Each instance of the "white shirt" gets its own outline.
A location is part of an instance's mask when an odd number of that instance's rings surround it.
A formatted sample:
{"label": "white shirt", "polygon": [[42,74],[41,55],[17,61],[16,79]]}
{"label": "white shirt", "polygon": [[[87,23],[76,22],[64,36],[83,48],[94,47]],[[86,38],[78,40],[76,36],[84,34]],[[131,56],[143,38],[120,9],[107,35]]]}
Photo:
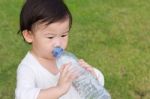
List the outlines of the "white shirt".
{"label": "white shirt", "polygon": [[[15,99],[37,99],[37,97],[41,89],[45,89],[54,86],[56,86],[57,82],[59,78],[59,74],[55,75],[54,75],[47,70],[42,66],[41,65],[36,59],[29,51],[27,54],[19,65],[17,71],[17,84],[16,88]],[[75,87],[71,87],[69,91],[63,96],[58,99],[81,99],[81,98],[77,92],[74,88]],[[102,84],[100,85],[104,85],[104,78],[102,73],[96,69],[94,69],[99,79],[99,82]]]}

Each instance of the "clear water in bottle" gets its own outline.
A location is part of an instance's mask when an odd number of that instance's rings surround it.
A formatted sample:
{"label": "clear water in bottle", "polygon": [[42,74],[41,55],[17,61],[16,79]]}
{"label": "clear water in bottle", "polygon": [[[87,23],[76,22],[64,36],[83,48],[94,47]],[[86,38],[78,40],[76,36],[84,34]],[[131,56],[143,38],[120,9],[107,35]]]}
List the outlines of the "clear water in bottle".
{"label": "clear water in bottle", "polygon": [[81,74],[74,82],[73,80],[73,85],[79,94],[83,99],[111,99],[111,97],[107,90],[101,85],[98,81],[91,73],[87,71],[79,65],[77,60],[78,60],[72,53],[65,51],[61,48],[60,47],[56,47],[52,52],[54,57],[56,58],[56,63],[59,69],[63,64],[69,63],[67,62],[71,62],[71,66],[74,68],[77,68]]}

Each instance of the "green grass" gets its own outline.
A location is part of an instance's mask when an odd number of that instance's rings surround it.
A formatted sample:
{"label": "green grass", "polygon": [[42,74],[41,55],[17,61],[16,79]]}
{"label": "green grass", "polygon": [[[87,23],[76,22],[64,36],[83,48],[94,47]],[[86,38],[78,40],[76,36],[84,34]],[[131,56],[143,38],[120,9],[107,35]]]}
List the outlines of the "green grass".
{"label": "green grass", "polygon": [[[79,58],[83,58],[90,64],[96,67],[102,71],[105,77],[105,87],[108,89],[112,96],[112,99],[150,99],[150,42],[150,15],[149,11],[150,7],[150,1],[146,0],[65,0],[70,9],[73,15],[73,24],[72,29],[70,33],[70,37],[68,49],[76,54]],[[19,63],[26,53],[28,51],[29,45],[23,42],[23,40],[20,35],[17,35],[20,9],[23,1],[19,0],[0,0],[0,57],[0,99],[10,99],[14,98],[14,93],[16,81],[16,70]]]}

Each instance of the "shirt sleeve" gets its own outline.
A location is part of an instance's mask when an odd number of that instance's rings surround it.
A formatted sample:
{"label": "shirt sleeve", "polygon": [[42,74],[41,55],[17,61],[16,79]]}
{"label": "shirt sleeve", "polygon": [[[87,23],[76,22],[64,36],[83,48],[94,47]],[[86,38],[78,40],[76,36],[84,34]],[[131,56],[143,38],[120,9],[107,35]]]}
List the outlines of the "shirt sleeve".
{"label": "shirt sleeve", "polygon": [[34,73],[30,67],[26,65],[23,65],[23,64],[19,66],[17,70],[17,83],[15,93],[15,99],[37,99],[37,97],[40,91],[40,88],[36,88],[35,81]]}
{"label": "shirt sleeve", "polygon": [[102,73],[102,72],[95,68],[93,68],[97,76],[98,80],[103,87],[104,85],[104,77]]}

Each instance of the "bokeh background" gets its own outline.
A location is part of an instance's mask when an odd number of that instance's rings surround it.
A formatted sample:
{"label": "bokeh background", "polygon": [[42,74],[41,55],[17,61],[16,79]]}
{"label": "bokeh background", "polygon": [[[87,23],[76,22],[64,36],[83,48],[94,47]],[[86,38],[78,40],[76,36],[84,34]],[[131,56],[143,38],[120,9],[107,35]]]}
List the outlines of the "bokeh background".
{"label": "bokeh background", "polygon": [[[73,24],[72,28],[70,32],[70,36],[68,50],[76,54],[80,58],[85,59],[88,63],[102,71],[105,77],[105,86],[110,93],[113,99],[150,99],[150,0],[65,0],[65,1],[72,13],[73,17]],[[31,46],[27,44],[22,39],[21,35],[17,34],[19,27],[19,15],[22,5],[25,0],[0,0],[0,99],[14,99],[15,88],[16,84],[16,70],[19,63]]]}

